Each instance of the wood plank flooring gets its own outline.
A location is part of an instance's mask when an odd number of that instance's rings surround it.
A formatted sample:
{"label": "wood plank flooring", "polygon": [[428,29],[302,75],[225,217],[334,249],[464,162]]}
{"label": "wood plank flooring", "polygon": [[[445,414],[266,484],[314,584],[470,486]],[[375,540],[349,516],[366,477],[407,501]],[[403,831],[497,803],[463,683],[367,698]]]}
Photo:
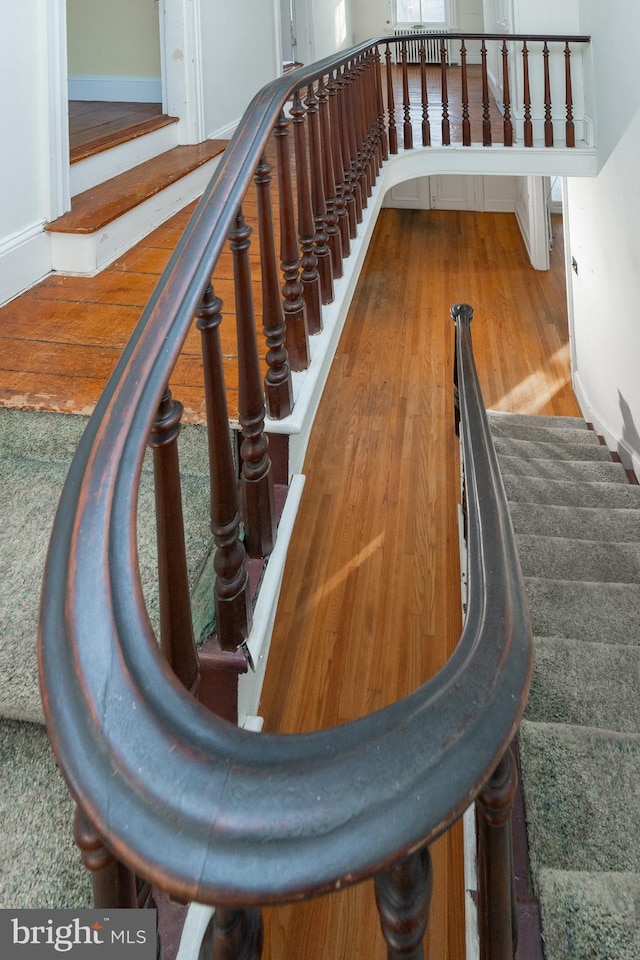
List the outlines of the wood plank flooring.
{"label": "wood plank flooring", "polygon": [[[267,730],[285,732],[337,725],[381,707],[410,692],[437,672],[453,651],[461,630],[456,505],[458,488],[457,441],[453,432],[452,383],[453,327],[448,308],[457,300],[468,300],[475,308],[473,335],[482,386],[488,405],[501,410],[574,415],[578,413],[570,385],[560,218],[553,223],[557,239],[549,274],[532,270],[513,215],[385,210],[381,213],[316,420],[305,463],[306,484],[287,563],[261,708]],[[307,904],[267,910],[265,959],[312,960],[355,957],[382,960],[386,955],[377,920],[371,883]],[[433,845],[435,884],[427,941],[429,959],[461,960],[465,956],[461,832],[457,827]]]}
{"label": "wood plank flooring", "polygon": [[74,163],[119,144],[134,139],[160,127],[177,122],[177,119],[162,114],[162,105],[158,103],[131,103],[69,100],[69,130],[70,162]]}

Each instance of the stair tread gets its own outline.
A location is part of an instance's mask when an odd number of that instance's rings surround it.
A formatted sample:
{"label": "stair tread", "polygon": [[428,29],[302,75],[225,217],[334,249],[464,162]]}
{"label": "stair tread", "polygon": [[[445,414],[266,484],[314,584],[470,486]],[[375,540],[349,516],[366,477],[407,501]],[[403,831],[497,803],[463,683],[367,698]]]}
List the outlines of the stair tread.
{"label": "stair tread", "polygon": [[589,481],[575,482],[569,480],[507,475],[503,479],[508,500],[512,502],[544,504],[562,506],[632,508],[640,508],[640,486],[603,481]]}
{"label": "stair tread", "polygon": [[534,415],[518,414],[492,410],[487,411],[490,426],[512,424],[516,426],[528,425],[553,429],[560,428],[572,428],[585,430],[589,429],[586,421],[580,417]]}
{"label": "stair tread", "polygon": [[541,458],[526,458],[522,456],[500,455],[499,462],[502,476],[527,476],[569,481],[574,482],[582,480],[608,482],[623,484],[629,483],[623,464],[612,460],[580,461],[565,460],[557,461]]}
{"label": "stair tread", "polygon": [[638,632],[638,612],[640,608],[640,584],[585,581],[557,580],[540,577],[525,577],[525,584],[530,606],[533,630],[536,635],[550,635],[579,638],[591,641],[616,643],[636,646],[640,644]]}
{"label": "stair tread", "polygon": [[223,140],[209,140],[199,144],[176,147],[72,198],[72,210],[46,226],[49,232],[80,234],[91,234],[107,225],[224,151],[229,141]]}
{"label": "stair tread", "polygon": [[495,436],[494,443],[498,457],[518,455],[527,459],[535,459],[584,461],[599,460],[607,461],[611,459],[609,450],[604,446],[597,443],[583,443],[567,442],[560,439],[553,441],[528,440],[499,436]]}
{"label": "stair tread", "polygon": [[516,534],[519,556],[523,572],[527,576],[542,576],[565,580],[640,583],[640,543],[573,539],[566,537],[529,534]]}
{"label": "stair tread", "polygon": [[97,138],[94,126],[86,131],[86,142],[78,142],[83,136],[76,134],[76,144],[70,148],[70,163],[73,164],[112,148],[139,138],[164,127],[179,123],[179,118],[163,114],[160,114],[132,124],[127,116],[118,121],[111,120],[105,127],[105,133]]}
{"label": "stair tread", "polygon": [[567,442],[582,445],[600,445],[600,440],[594,431],[577,427],[556,426],[550,427],[527,423],[523,424],[515,423],[492,419],[490,423],[492,433],[495,437],[499,437],[536,442]]}
{"label": "stair tread", "polygon": [[640,538],[640,509],[624,508],[569,507],[564,506],[512,502],[509,508],[514,529],[517,534],[531,534],[551,536],[565,536],[572,539],[599,540],[607,542],[638,542]]}

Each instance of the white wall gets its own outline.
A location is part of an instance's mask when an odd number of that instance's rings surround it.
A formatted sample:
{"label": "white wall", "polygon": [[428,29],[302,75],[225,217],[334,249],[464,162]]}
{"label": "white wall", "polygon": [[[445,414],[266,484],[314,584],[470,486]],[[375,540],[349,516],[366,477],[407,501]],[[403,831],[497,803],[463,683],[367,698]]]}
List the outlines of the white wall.
{"label": "white wall", "polygon": [[568,271],[573,312],[573,350],[575,361],[575,388],[586,416],[634,463],[637,472],[640,468],[640,246],[640,187],[638,181],[638,158],[640,154],[640,87],[633,58],[620,56],[619,37],[637,36],[640,30],[640,7],[635,0],[621,0],[616,4],[604,4],[598,0],[580,0],[580,29],[594,37],[593,60],[598,122],[598,140],[602,147],[602,167],[597,178],[567,181],[568,258],[576,259],[578,274]]}
{"label": "white wall", "polygon": [[277,7],[273,0],[236,0],[234,4],[216,3],[205,0],[201,5],[201,46],[203,57],[203,99],[205,136],[223,138],[230,135],[253,97],[261,87],[281,73],[280,49],[281,45],[279,19],[275,15]]}
{"label": "white wall", "polygon": [[315,60],[319,60],[341,49],[350,47],[353,43],[353,32],[351,12],[352,0],[313,0],[312,9],[313,37],[313,48]]}
{"label": "white wall", "polygon": [[[374,36],[382,35],[385,31],[391,27],[393,20],[391,0],[352,0],[355,42],[359,42]],[[483,28],[483,0],[451,0],[454,28],[463,32],[481,32]]]}
{"label": "white wall", "polygon": [[158,4],[149,0],[67,0],[68,64],[70,74],[151,77],[160,77],[160,49]]}

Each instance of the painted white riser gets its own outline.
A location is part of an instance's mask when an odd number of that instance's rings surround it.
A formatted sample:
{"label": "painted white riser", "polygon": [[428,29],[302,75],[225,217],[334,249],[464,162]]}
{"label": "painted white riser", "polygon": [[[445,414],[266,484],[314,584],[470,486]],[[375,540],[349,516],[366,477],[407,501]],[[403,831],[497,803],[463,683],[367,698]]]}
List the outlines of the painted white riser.
{"label": "painted white riser", "polygon": [[134,139],[71,164],[70,171],[70,192],[73,197],[173,148],[178,145],[178,123],[172,123]]}

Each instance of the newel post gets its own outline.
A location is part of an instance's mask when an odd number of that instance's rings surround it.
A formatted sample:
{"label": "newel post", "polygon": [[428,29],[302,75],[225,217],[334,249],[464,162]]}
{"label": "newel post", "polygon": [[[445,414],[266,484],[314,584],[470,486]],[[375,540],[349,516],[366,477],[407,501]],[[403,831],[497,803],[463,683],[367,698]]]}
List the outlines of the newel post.
{"label": "newel post", "polygon": [[480,954],[481,960],[513,960],[517,945],[517,928],[511,816],[513,803],[517,788],[517,770],[512,750],[508,747],[476,801],[478,836],[478,867]]}

